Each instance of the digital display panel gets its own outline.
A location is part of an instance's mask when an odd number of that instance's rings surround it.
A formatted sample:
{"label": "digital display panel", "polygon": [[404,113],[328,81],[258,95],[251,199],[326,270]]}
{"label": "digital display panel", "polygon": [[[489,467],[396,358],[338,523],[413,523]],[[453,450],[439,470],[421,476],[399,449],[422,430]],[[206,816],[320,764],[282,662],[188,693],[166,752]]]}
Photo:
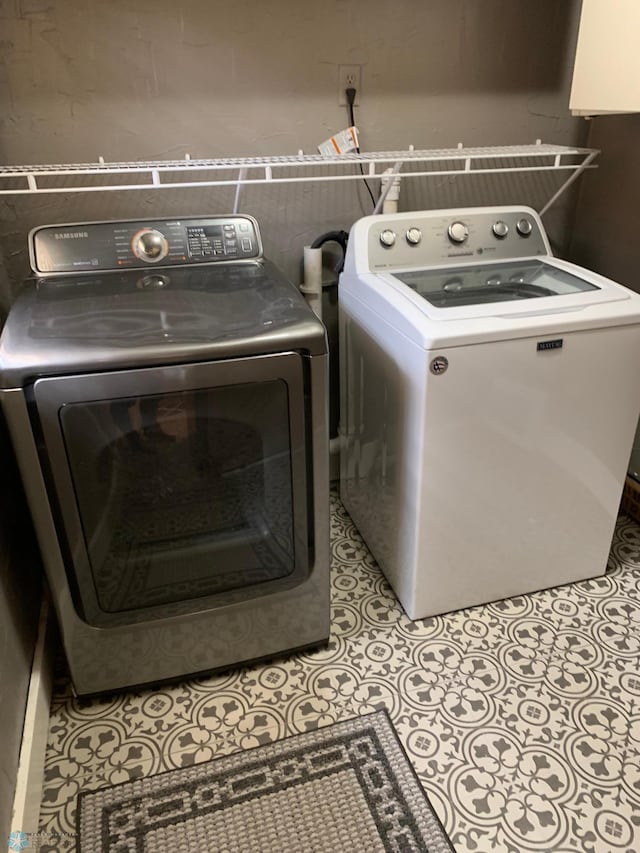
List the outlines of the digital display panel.
{"label": "digital display panel", "polygon": [[223,234],[222,226],[218,225],[210,225],[206,226],[196,226],[188,227],[187,232],[189,236],[201,236],[222,238]]}

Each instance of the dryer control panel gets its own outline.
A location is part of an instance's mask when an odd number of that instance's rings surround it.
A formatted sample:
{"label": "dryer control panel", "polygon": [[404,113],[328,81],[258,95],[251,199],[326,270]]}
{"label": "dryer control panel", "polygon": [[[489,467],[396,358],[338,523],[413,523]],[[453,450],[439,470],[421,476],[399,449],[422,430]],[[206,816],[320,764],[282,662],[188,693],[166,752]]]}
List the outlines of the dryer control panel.
{"label": "dryer control panel", "polygon": [[262,256],[262,247],[257,221],[243,214],[211,217],[190,217],[162,220],[137,220],[56,225],[35,229],[29,235],[31,269],[39,275],[56,275],[153,267],[169,267],[255,260]]}
{"label": "dryer control panel", "polygon": [[366,217],[367,226],[366,238],[362,231],[354,234],[356,241],[365,239],[368,264],[370,271],[448,266],[453,262],[503,260],[551,254],[542,226],[536,213],[528,208],[501,208],[486,208],[438,211],[426,211]]}

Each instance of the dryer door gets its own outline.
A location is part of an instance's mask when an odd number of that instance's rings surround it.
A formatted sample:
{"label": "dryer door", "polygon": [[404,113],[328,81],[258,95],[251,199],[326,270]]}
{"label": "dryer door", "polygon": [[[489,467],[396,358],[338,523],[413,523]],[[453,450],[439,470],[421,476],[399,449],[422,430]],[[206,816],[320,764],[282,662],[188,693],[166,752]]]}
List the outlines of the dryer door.
{"label": "dryer door", "polygon": [[49,492],[58,510],[59,534],[67,567],[67,580],[79,615],[91,625],[108,626],[170,616],[229,604],[288,588],[307,578],[310,564],[307,513],[309,480],[305,446],[305,404],[303,356],[289,353],[217,362],[37,380],[33,389],[38,417],[42,428]]}

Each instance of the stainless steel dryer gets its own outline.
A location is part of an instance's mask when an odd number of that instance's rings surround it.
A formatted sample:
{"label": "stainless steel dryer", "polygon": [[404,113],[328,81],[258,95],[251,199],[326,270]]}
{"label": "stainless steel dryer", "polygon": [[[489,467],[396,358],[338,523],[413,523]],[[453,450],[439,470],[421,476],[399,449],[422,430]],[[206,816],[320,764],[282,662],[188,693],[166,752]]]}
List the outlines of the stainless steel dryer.
{"label": "stainless steel dryer", "polygon": [[167,680],[319,643],[329,635],[327,346],[325,330],[297,290],[263,256],[257,222],[246,215],[143,222],[137,221],[49,226],[30,233],[30,250],[35,279],[28,282],[12,307],[0,340],[0,395],[29,500],[75,689],[81,695]]}

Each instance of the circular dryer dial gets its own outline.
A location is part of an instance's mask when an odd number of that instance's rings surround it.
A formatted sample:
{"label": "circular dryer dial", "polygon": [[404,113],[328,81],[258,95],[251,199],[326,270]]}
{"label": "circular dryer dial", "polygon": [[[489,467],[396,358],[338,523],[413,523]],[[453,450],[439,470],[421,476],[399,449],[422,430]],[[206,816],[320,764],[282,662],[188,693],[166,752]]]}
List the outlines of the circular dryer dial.
{"label": "circular dryer dial", "polygon": [[156,263],[165,258],[169,251],[169,246],[166,237],[158,230],[147,228],[137,232],[132,239],[132,249],[135,256],[140,259],[148,263]]}

